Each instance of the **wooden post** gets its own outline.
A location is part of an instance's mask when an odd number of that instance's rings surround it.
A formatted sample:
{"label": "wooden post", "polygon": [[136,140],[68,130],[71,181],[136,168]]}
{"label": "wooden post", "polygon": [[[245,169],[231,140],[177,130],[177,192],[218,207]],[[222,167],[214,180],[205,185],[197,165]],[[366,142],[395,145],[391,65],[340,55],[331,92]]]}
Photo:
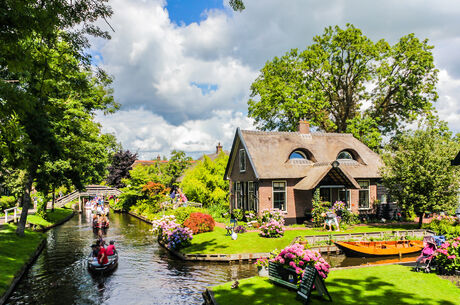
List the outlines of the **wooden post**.
{"label": "wooden post", "polygon": [[16,223],[17,213],[17,207],[15,207],[14,212],[14,217],[13,222]]}
{"label": "wooden post", "polygon": [[79,209],[79,213],[82,213],[82,208],[81,197],[79,194],[79,205],[78,203]]}

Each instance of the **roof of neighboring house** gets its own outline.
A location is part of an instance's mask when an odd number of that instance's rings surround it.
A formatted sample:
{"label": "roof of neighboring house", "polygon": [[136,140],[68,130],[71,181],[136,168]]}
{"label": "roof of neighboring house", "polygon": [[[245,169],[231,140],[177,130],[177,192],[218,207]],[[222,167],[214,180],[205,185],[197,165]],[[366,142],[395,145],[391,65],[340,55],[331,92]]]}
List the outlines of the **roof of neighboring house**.
{"label": "roof of neighboring house", "polygon": [[[332,162],[336,160],[339,153],[344,150],[350,152],[356,160],[339,160],[338,166],[345,177],[355,178],[381,178],[379,169],[383,164],[379,155],[371,150],[363,143],[350,134],[336,133],[325,133],[273,132],[241,130],[237,129],[234,145],[240,141],[242,145],[248,152],[248,157],[258,179],[299,178],[307,178],[304,182],[299,182],[303,187],[310,186],[320,181],[330,171]],[[290,160],[289,157],[292,152],[300,149],[309,156],[308,160]],[[237,157],[237,153],[232,150],[227,171],[231,170],[231,165]],[[226,171],[226,177],[230,174]],[[351,183],[355,185],[356,181]]]}
{"label": "roof of neighboring house", "polygon": [[451,165],[458,166],[456,165],[460,165],[460,152],[459,152],[454,159],[454,160],[451,161]]}

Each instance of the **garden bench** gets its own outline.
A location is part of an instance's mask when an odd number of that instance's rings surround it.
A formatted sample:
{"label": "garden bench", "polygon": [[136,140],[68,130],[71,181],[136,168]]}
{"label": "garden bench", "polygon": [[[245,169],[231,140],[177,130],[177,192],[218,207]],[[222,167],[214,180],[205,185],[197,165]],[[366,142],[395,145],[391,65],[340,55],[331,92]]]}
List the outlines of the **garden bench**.
{"label": "garden bench", "polygon": [[237,224],[237,221],[235,219],[231,219],[230,222],[230,224],[225,227],[227,231],[227,236],[230,236],[235,228]]}

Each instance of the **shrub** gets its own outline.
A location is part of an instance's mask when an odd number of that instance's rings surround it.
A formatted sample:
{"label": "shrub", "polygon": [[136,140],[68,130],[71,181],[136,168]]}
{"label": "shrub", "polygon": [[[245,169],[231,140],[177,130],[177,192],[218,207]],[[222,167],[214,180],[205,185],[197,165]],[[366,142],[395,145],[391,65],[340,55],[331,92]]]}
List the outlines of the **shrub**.
{"label": "shrub", "polygon": [[247,222],[258,221],[259,221],[259,219],[255,211],[245,211],[245,214]]}
{"label": "shrub", "polygon": [[158,240],[165,245],[168,249],[179,249],[188,246],[193,237],[192,231],[186,227],[181,227],[181,225],[175,222],[175,217],[170,215],[171,216],[165,216],[160,219],[153,222],[153,232],[158,235]]}
{"label": "shrub", "polygon": [[189,218],[184,222],[184,225],[192,230],[193,234],[197,234],[206,232],[210,232],[214,230],[215,222],[211,215],[197,212],[193,213],[191,213]]}
{"label": "shrub", "polygon": [[223,222],[223,223],[228,222],[229,216],[229,208],[228,204],[214,204],[208,207],[208,212],[216,221]]}
{"label": "shrub", "polygon": [[327,202],[322,202],[320,198],[319,189],[317,189],[314,193],[314,194],[312,202],[312,219],[316,227],[317,226],[321,226],[324,222],[323,212],[324,213],[326,213],[329,207],[329,203]]}
{"label": "shrub", "polygon": [[284,235],[284,231],[283,224],[273,219],[269,220],[271,221],[262,224],[260,228],[261,232],[260,231],[260,236],[270,238],[276,238],[280,237]]}
{"label": "shrub", "polygon": [[352,225],[358,223],[359,223],[359,217],[351,212],[347,209],[344,202],[340,201],[336,201],[333,205],[332,208],[332,212],[335,212],[339,219],[340,225],[345,224]]}
{"label": "shrub", "polygon": [[169,212],[173,215],[174,215],[178,223],[183,224],[189,218],[192,213],[203,213],[207,210],[201,208],[193,207],[180,207],[178,208]]}
{"label": "shrub", "polygon": [[232,210],[233,216],[234,216],[236,220],[240,221],[242,220],[244,215],[242,210],[240,209],[234,209]]}
{"label": "shrub", "polygon": [[439,267],[438,271],[442,274],[453,274],[456,270],[460,270],[460,256],[459,258],[460,252],[460,236],[459,236],[442,244],[436,251],[436,260]]}
{"label": "shrub", "polygon": [[296,243],[283,249],[276,257],[269,261],[280,264],[286,267],[295,269],[296,273],[302,276],[306,266],[310,266],[316,268],[321,277],[325,279],[329,272],[330,265],[324,260],[319,252],[305,249],[304,246]]}
{"label": "shrub", "polygon": [[281,225],[284,225],[284,212],[278,209],[264,209],[262,212],[261,220],[263,223],[267,223],[273,220],[277,222],[281,223]]}
{"label": "shrub", "polygon": [[460,236],[460,224],[459,219],[453,216],[437,216],[436,218],[431,221],[431,223],[426,226],[425,227],[435,232],[439,235],[445,235],[448,239]]}
{"label": "shrub", "polygon": [[247,231],[245,227],[240,225],[238,226],[236,226],[234,230],[235,233],[245,233]]}
{"label": "shrub", "polygon": [[1,196],[0,199],[0,211],[2,211],[4,210],[12,207],[15,206],[16,202],[16,200],[14,196]]}

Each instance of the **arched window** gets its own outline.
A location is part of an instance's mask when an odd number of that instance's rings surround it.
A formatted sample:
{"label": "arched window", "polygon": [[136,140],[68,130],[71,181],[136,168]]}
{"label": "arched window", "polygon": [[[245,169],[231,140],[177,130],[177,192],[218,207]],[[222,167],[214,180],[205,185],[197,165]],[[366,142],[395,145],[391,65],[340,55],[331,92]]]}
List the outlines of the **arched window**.
{"label": "arched window", "polygon": [[342,151],[338,154],[337,159],[338,160],[354,160],[354,159],[351,153],[345,150],[343,151]]}
{"label": "arched window", "polygon": [[289,158],[290,160],[295,159],[302,159],[306,160],[308,159],[305,153],[299,150],[295,150],[297,151],[293,151],[290,155]]}

